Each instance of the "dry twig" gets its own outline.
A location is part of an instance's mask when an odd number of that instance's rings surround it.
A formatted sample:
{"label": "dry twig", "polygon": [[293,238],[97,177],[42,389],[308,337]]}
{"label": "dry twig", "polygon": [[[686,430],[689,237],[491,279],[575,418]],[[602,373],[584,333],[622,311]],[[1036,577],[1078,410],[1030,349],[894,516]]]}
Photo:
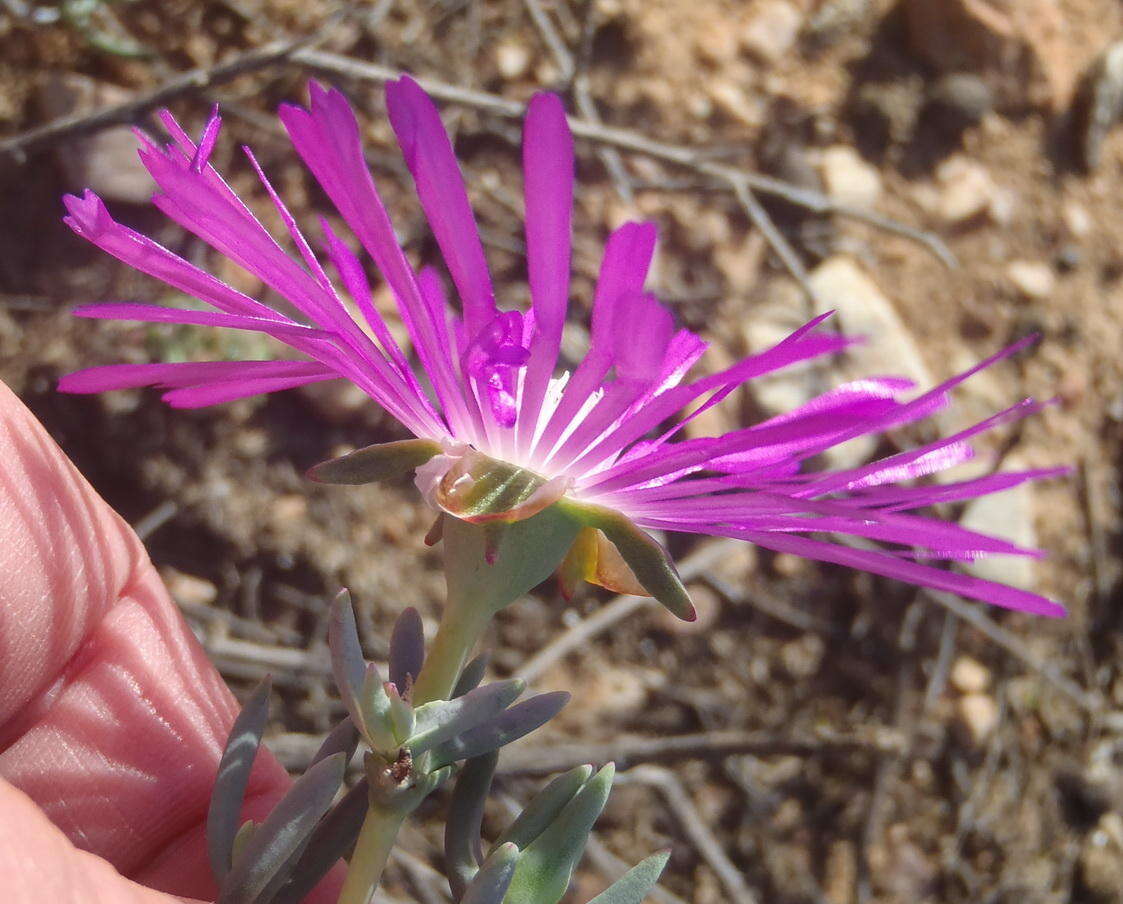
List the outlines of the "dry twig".
{"label": "dry twig", "polygon": [[[699,150],[655,141],[630,130],[613,128],[584,118],[570,117],[570,126],[576,136],[595,142],[668,162],[714,179],[738,194],[757,192],[775,196],[817,214],[834,214],[868,223],[880,229],[918,242],[948,266],[955,266],[955,257],[938,237],[871,211],[840,204],[824,194],[757,173],[714,162]],[[381,83],[397,78],[402,73],[390,67],[358,61],[342,55],[304,48],[292,54],[291,61],[340,76]],[[507,118],[520,118],[524,111],[522,104],[484,92],[464,88],[433,79],[417,79],[423,88],[437,99],[465,105]]]}
{"label": "dry twig", "polygon": [[1045,661],[1035,654],[1024,641],[995,622],[976,606],[947,593],[926,589],[925,595],[964,621],[970,624],[1033,671],[1039,674],[1089,714],[1100,716],[1104,707],[1103,699],[1097,692],[1085,690],[1058,670],[1053,664]]}
{"label": "dry twig", "polygon": [[860,733],[838,734],[823,732],[807,737],[780,738],[770,731],[723,730],[664,737],[624,737],[607,743],[553,744],[548,747],[516,746],[504,751],[497,770],[502,774],[545,775],[566,770],[585,763],[602,764],[614,762],[620,771],[634,768],[641,764],[696,759],[720,760],[730,756],[749,754],[757,756],[809,756],[855,752],[868,752],[901,756],[907,751],[904,737],[893,729],[866,726]]}
{"label": "dry twig", "polygon": [[659,790],[685,834],[717,876],[728,896],[728,900],[737,904],[757,904],[757,897],[748,886],[742,874],[734,865],[717,839],[697,811],[689,795],[675,774],[663,768],[654,766],[640,766],[623,777],[622,781],[634,781],[654,787]]}

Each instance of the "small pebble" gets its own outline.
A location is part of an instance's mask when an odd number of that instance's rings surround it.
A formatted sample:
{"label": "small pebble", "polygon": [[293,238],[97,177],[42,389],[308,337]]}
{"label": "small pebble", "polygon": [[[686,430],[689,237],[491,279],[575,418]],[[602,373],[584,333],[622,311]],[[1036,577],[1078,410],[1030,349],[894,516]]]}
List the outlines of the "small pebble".
{"label": "small pebble", "polygon": [[937,210],[941,218],[950,224],[960,224],[982,215],[990,208],[995,188],[994,183],[985,167],[964,157],[953,157],[940,166],[937,172],[937,180],[941,187]]}
{"label": "small pebble", "polygon": [[1095,169],[1100,162],[1104,140],[1123,112],[1123,41],[1116,41],[1107,48],[1091,69],[1085,83],[1079,105],[1081,116],[1079,143],[1083,166],[1089,170]]}
{"label": "small pebble", "polygon": [[1123,817],[1116,813],[1106,813],[1097,825],[1085,838],[1078,862],[1080,883],[1086,899],[1097,904],[1119,904],[1123,899]]}
{"label": "small pebble", "polygon": [[772,0],[763,5],[746,26],[741,35],[742,44],[749,53],[766,62],[776,62],[789,52],[797,39],[802,25],[802,13],[794,6],[785,0]]}
{"label": "small pebble", "polygon": [[212,582],[200,577],[184,573],[170,567],[163,567],[161,571],[161,575],[168,590],[173,599],[178,603],[190,605],[209,605],[214,602],[217,597],[217,588]]}
{"label": "small pebble", "polygon": [[957,658],[951,669],[949,677],[952,686],[962,694],[982,693],[990,686],[991,676],[989,669],[981,663],[969,656],[964,655]]}
{"label": "small pebble", "polygon": [[930,97],[933,103],[954,116],[958,124],[968,125],[979,122],[994,106],[994,96],[992,90],[983,79],[972,73],[951,73],[939,79],[933,87]]}
{"label": "small pebble", "polygon": [[793,678],[799,680],[805,680],[815,675],[820,668],[825,651],[824,641],[818,634],[806,634],[802,637],[784,644],[780,649],[780,658],[785,671]]}
{"label": "small pebble", "polygon": [[1048,264],[1038,261],[1028,261],[1023,260],[1011,262],[1007,269],[1007,276],[1020,293],[1026,297],[1035,299],[1049,297],[1053,292],[1056,285],[1056,278],[1052,269]]}
{"label": "small pebble", "polygon": [[1083,257],[1082,251],[1080,247],[1073,243],[1066,243],[1059,251],[1056,258],[1056,265],[1059,270],[1067,273],[1076,270],[1081,264]]}
{"label": "small pebble", "polygon": [[1069,232],[1076,238],[1082,238],[1088,235],[1092,230],[1094,225],[1091,217],[1086,208],[1075,202],[1070,202],[1065,204],[1062,210],[1062,219]]}
{"label": "small pebble", "polygon": [[881,194],[881,180],[878,170],[865,161],[853,148],[843,145],[837,145],[823,150],[820,167],[824,185],[829,196],[841,203],[858,207],[871,207]]}
{"label": "small pebble", "polygon": [[495,50],[495,58],[497,67],[501,76],[505,79],[512,80],[522,77],[528,71],[530,63],[530,53],[526,46],[520,43],[505,41],[498,44]]}
{"label": "small pebble", "polygon": [[968,741],[975,746],[982,745],[997,726],[999,719],[999,712],[997,704],[993,697],[983,693],[970,693],[958,699],[956,708],[958,720],[966,735]]}

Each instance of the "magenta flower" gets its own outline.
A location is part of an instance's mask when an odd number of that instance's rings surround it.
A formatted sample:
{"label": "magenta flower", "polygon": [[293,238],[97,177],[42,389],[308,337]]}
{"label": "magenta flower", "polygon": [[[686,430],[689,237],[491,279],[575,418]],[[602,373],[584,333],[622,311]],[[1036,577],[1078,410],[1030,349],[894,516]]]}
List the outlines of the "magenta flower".
{"label": "magenta flower", "polygon": [[[460,301],[456,315],[434,270],[415,271],[398,243],[363,156],[357,122],[342,94],[312,84],[310,110],[284,105],[279,115],[300,155],[391,289],[420,367],[417,371],[375,308],[364,265],[323,220],[323,249],[334,273],[330,276],[247,148],[246,152],[300,256],[285,251],[207,162],[221,125],[215,113],[196,145],[167,112],[161,116],[174,140],[164,149],[146,141],[140,155],[160,189],[153,201],[162,211],[290,301],[299,321],[252,299],[117,221],[93,192],[64,199],[74,231],[131,266],[213,306],[213,313],[140,304],[98,304],[77,309],[78,316],[214,326],[265,333],[300,353],[300,360],[114,365],[80,371],[63,378],[60,389],[72,393],[157,385],[173,407],[197,407],[335,378],[350,379],[420,440],[374,447],[320,468],[318,477],[357,483],[393,470],[416,469],[418,485],[444,512],[468,520],[503,523],[530,517],[556,504],[586,520],[562,573],[615,587],[641,586],[668,603],[657,569],[636,550],[656,546],[640,528],[740,538],[772,550],[851,567],[1023,611],[1055,616],[1064,608],[1036,594],[936,567],[933,562],[1040,553],[912,511],[996,492],[1063,469],[1023,471],[931,486],[914,481],[972,458],[970,440],[979,433],[1038,411],[1042,405],[1029,399],[949,437],[857,468],[828,471],[805,470],[806,461],[847,440],[923,419],[948,404],[948,391],[978,371],[1024,347],[1025,340],[909,401],[910,381],[885,375],[842,385],[791,412],[719,437],[674,441],[683,424],[752,378],[843,349],[854,340],[816,330],[824,318],[811,321],[774,347],[708,377],[688,376],[707,344],[673,322],[672,314],[644,289],[657,235],[652,223],[627,223],[609,236],[592,305],[591,348],[574,370],[558,374],[559,348],[568,305],[574,158],[572,138],[558,97],[538,94],[528,106],[523,145],[530,311],[500,310],[457,161],[434,104],[408,76],[387,86],[388,114]],[[671,608],[689,616],[689,603],[672,593]],[[666,427],[691,404],[696,412]]]}

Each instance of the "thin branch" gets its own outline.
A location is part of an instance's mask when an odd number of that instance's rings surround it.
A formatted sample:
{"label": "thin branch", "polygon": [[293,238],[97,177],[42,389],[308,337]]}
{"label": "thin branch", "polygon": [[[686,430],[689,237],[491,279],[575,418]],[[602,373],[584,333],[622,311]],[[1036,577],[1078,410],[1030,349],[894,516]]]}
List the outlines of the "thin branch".
{"label": "thin branch", "polygon": [[293,57],[296,52],[323,39],[325,31],[334,21],[316,34],[298,39],[274,41],[210,67],[199,68],[177,75],[158,87],[127,101],[93,111],[65,116],[0,142],[0,158],[8,157],[18,164],[25,162],[28,152],[47,145],[89,134],[108,126],[135,122],[149,112],[183,96],[212,88],[238,77],[270,66]]}
{"label": "thin branch", "polygon": [[697,811],[689,795],[676,775],[662,767],[642,766],[628,774],[627,779],[655,787],[662,795],[684,833],[717,876],[728,896],[727,900],[739,904],[757,904],[757,897],[747,884],[742,874],[731,861],[720,843]]}
{"label": "thin branch", "polygon": [[977,607],[949,594],[927,589],[925,595],[980,631],[998,645],[1019,660],[1032,671],[1036,672],[1088,713],[1100,716],[1104,706],[1102,698],[1098,693],[1086,691],[1062,673],[1051,663],[1045,661],[1035,653],[1018,637],[996,623]]}
{"label": "thin branch", "polygon": [[[935,235],[898,222],[875,212],[839,203],[823,193],[800,187],[765,175],[710,161],[704,151],[656,141],[629,130],[615,128],[583,118],[569,117],[570,127],[576,136],[678,165],[718,180],[734,191],[739,183],[752,191],[780,198],[818,214],[833,214],[865,222],[885,231],[902,236],[922,245],[950,268],[956,265],[955,258],[945,244]],[[335,75],[380,83],[400,77],[400,71],[394,68],[358,61],[342,55],[305,48],[293,54],[292,61]],[[507,118],[520,118],[524,112],[523,104],[484,92],[464,88],[434,79],[419,78],[418,82],[435,99],[464,105]]]}
{"label": "thin branch", "polygon": [[780,738],[772,731],[717,731],[665,737],[624,737],[607,743],[553,744],[548,747],[525,745],[504,750],[497,769],[501,774],[544,775],[564,771],[578,765],[614,763],[622,771],[647,763],[673,762],[688,759],[719,760],[732,756],[748,754],[756,756],[811,756],[852,752],[903,755],[906,751],[906,740],[900,732],[884,727],[867,727],[859,733],[839,734],[823,732],[807,737]]}

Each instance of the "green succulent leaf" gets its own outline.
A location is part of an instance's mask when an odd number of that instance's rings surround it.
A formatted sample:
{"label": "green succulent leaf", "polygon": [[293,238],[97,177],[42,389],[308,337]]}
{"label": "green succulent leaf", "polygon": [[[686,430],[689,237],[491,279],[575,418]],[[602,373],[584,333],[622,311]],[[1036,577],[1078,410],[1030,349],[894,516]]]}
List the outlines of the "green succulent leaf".
{"label": "green succulent leaf", "polygon": [[247,784],[267,720],[271,682],[267,676],[254,689],[232,726],[219,766],[210,801],[206,827],[206,834],[210,864],[216,880],[221,883],[231,868],[235,838],[240,828],[240,816]]}
{"label": "green succulent leaf", "polygon": [[523,849],[530,845],[555,819],[592,776],[594,770],[591,765],[583,765],[574,768],[556,777],[535,795],[515,820],[495,843],[496,846],[508,842],[513,842]]}
{"label": "green succulent leaf", "polygon": [[358,705],[363,723],[365,737],[372,748],[384,754],[393,753],[400,747],[401,739],[399,729],[407,726],[395,726],[395,715],[402,717],[400,709],[397,713],[375,663],[368,663],[358,701]]}
{"label": "green succulent leaf", "polygon": [[403,695],[416,679],[423,665],[425,654],[424,632],[420,615],[415,608],[409,607],[403,611],[396,621],[391,636],[389,654],[389,679]]}
{"label": "green succulent leaf", "polygon": [[641,904],[657,882],[670,857],[670,851],[662,851],[647,857],[604,891],[591,900],[588,904]]}
{"label": "green succulent leaf", "polygon": [[511,843],[499,847],[488,857],[460,900],[460,904],[502,904],[515,872],[520,855],[518,848]]}
{"label": "green succulent leaf", "polygon": [[300,777],[262,823],[255,830],[221,885],[217,904],[253,904],[269,900],[288,878],[310,840],[314,829],[328,809],[343,780],[345,762],[342,753],[337,753],[313,766]]}
{"label": "green succulent leaf", "polygon": [[367,672],[366,664],[362,652],[350,596],[348,590],[341,590],[332,602],[328,633],[328,638],[333,676],[342,699],[357,729],[364,732],[365,724],[359,702]]}
{"label": "green succulent leaf", "polygon": [[590,831],[607,802],[614,775],[614,766],[610,763],[588,780],[551,823],[522,853],[503,904],[557,904],[565,894],[574,869],[582,854]]}
{"label": "green succulent leaf", "polygon": [[317,464],[308,470],[307,477],[316,482],[343,485],[360,485],[397,479],[413,471],[443,451],[438,442],[422,439],[412,439],[368,446],[340,457]]}
{"label": "green succulent leaf", "polygon": [[369,806],[369,784],[364,777],[352,787],[318,823],[288,880],[268,904],[299,904],[316,885],[341,858],[347,857],[353,848]]}
{"label": "green succulent leaf", "polygon": [[490,661],[490,657],[487,651],[479,654],[466,664],[449,699],[460,697],[479,686],[485,675],[487,667]]}
{"label": "green succulent leaf", "polygon": [[309,765],[313,765],[336,753],[343,753],[348,763],[356,751],[360,735],[349,717],[344,717],[327,735],[314,755]]}
{"label": "green succulent leaf", "polygon": [[508,679],[476,688],[464,695],[448,701],[435,701],[418,707],[416,711],[416,728],[407,745],[415,757],[453,738],[492,720],[510,706],[521,694],[525,688],[525,681],[518,679]]}
{"label": "green succulent leaf", "polygon": [[492,720],[455,737],[436,748],[432,754],[435,768],[478,756],[500,748],[530,733],[553,718],[568,702],[570,695],[565,692],[551,692],[538,695],[511,707]]}
{"label": "green succulent leaf", "polygon": [[456,780],[446,819],[444,837],[445,868],[454,899],[459,901],[478,870],[482,859],[481,828],[485,805],[498,759],[498,751],[492,752],[467,761]]}

